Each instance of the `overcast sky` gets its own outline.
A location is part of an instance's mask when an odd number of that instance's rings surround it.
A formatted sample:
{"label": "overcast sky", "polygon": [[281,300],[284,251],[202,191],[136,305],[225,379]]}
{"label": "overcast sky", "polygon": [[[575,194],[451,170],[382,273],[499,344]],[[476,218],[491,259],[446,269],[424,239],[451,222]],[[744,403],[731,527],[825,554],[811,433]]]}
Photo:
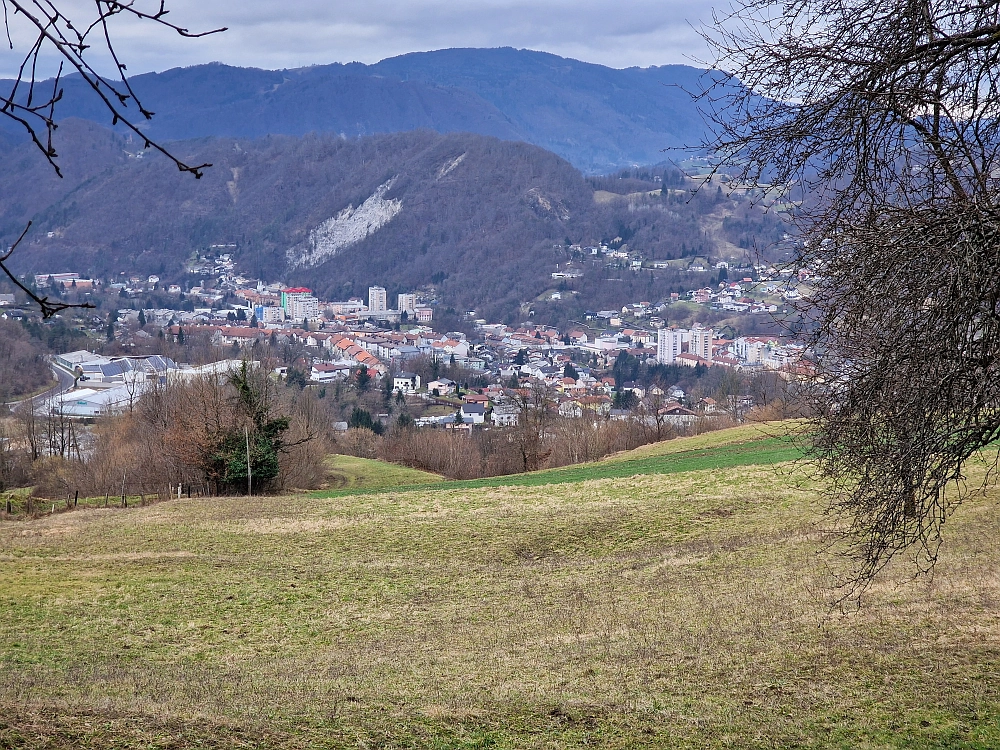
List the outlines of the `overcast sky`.
{"label": "overcast sky", "polygon": [[[121,56],[132,74],[214,61],[235,65],[277,69],[338,62],[358,61],[368,63],[404,53],[454,47],[489,47],[508,46],[540,50],[618,68],[683,63],[705,56],[693,26],[710,19],[712,2],[703,0],[425,0],[168,0],[171,21],[194,30],[228,26],[226,33],[198,40],[185,39],[150,24],[119,23],[114,28]],[[58,6],[91,15],[93,3],[82,0],[54,0]],[[16,72],[15,57],[8,52],[0,54],[0,75],[7,78]],[[15,25],[12,32],[15,51],[23,53],[29,38]]]}

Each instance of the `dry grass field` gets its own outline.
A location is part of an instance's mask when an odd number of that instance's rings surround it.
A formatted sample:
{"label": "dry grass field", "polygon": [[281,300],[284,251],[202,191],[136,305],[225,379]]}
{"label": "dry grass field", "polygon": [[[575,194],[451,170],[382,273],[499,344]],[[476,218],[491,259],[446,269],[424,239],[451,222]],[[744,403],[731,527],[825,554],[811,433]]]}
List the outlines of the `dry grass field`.
{"label": "dry grass field", "polygon": [[[223,748],[605,748],[684,747],[994,748],[1000,745],[1000,528],[994,496],[977,497],[955,515],[935,576],[914,580],[904,560],[887,573],[856,612],[832,608],[831,557],[822,553],[824,520],[806,468],[786,463],[593,478],[563,483],[450,488],[445,482],[423,488],[322,498],[184,499],[141,508],[80,510],[31,521],[0,521],[0,748]],[[724,432],[698,438],[700,447],[744,441]]]}

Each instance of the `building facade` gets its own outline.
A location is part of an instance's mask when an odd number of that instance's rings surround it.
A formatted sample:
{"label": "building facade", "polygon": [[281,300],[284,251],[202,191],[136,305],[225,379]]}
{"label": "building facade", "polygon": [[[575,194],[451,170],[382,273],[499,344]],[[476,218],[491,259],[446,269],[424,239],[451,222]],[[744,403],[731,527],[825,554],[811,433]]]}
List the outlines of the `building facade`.
{"label": "building facade", "polygon": [[680,330],[664,328],[657,331],[657,359],[658,363],[667,365],[673,364],[677,361],[677,357],[682,353],[682,345],[683,335]]}
{"label": "building facade", "polygon": [[281,290],[281,306],[288,318],[297,321],[301,321],[305,319],[316,319],[320,316],[318,299],[312,295],[312,290],[304,288],[292,288]]}
{"label": "building facade", "polygon": [[370,312],[383,312],[387,310],[387,293],[385,288],[376,286],[374,287],[369,287],[368,294],[369,301],[368,306]]}
{"label": "building facade", "polygon": [[713,353],[713,344],[715,332],[711,329],[706,329],[699,326],[697,326],[690,331],[689,353],[693,354],[711,362]]}
{"label": "building facade", "polygon": [[406,312],[412,315],[416,307],[416,294],[412,293],[406,293],[397,295],[397,309],[401,312]]}
{"label": "building facade", "polygon": [[300,297],[292,300],[291,305],[292,310],[289,316],[293,321],[315,320],[320,317],[319,302],[317,298],[310,295],[305,297]]}

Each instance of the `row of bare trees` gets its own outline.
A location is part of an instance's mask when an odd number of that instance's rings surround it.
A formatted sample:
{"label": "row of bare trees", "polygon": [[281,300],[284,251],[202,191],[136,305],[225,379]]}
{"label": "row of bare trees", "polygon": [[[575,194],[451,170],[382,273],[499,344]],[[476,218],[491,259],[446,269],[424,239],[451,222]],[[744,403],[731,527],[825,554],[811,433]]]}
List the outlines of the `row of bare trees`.
{"label": "row of bare trees", "polygon": [[260,493],[319,486],[324,480],[323,462],[329,450],[326,419],[311,392],[280,387],[268,376],[268,369],[246,363],[231,373],[148,386],[122,414],[103,418],[89,428],[53,409],[23,407],[16,417],[0,425],[6,434],[0,435],[0,485],[16,486],[33,483],[36,497],[61,498],[78,493],[82,496],[117,496],[122,493],[165,496],[180,487],[213,494]]}
{"label": "row of bare trees", "polygon": [[485,430],[452,429],[436,427],[415,428],[411,426],[397,427],[381,437],[366,429],[353,429],[337,440],[337,450],[362,457],[376,458],[433,472],[455,479],[470,479],[510,474],[594,461],[616,452],[702,430],[729,426],[734,423],[724,414],[703,419],[697,424],[682,428],[672,425],[658,412],[652,413],[640,406],[626,419],[612,419],[590,412],[578,417],[563,417],[558,412],[553,390],[537,383],[513,393],[519,421],[515,426]]}

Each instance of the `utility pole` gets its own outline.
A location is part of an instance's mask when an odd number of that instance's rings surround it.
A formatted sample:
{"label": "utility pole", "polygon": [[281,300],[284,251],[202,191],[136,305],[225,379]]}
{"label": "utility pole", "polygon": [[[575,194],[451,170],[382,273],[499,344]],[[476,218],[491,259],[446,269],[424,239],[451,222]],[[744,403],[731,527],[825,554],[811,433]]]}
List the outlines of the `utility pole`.
{"label": "utility pole", "polygon": [[248,497],[252,497],[252,479],[251,460],[248,428],[245,426],[246,448],[248,481]]}

